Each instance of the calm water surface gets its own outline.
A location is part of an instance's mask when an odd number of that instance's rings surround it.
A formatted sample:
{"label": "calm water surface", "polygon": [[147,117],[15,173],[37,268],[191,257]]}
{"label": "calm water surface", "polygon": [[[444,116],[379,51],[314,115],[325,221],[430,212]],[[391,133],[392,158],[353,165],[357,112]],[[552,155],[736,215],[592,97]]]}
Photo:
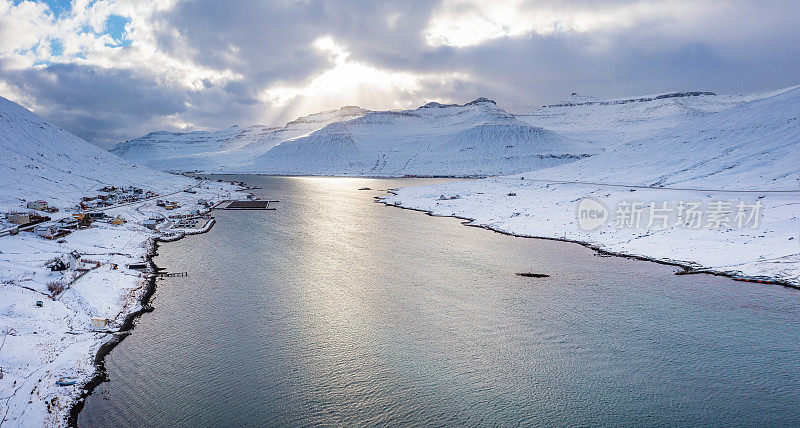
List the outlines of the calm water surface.
{"label": "calm water surface", "polygon": [[[675,276],[673,267],[613,257],[601,257],[577,244],[510,237],[461,225],[460,221],[374,204],[375,191],[357,191],[362,185],[380,189],[433,182],[437,180],[241,177],[250,184],[263,186],[258,196],[281,200],[279,211],[215,212],[218,222],[211,232],[161,246],[156,262],[172,271],[188,271],[189,277],[160,280],[153,304],[156,310],[141,317],[136,328],[106,359],[110,380],[89,396],[78,423],[83,426],[116,426],[501,425],[799,425],[800,417],[800,297],[795,290],[701,275]],[[527,279],[513,275],[534,267],[553,276],[546,279]]]}

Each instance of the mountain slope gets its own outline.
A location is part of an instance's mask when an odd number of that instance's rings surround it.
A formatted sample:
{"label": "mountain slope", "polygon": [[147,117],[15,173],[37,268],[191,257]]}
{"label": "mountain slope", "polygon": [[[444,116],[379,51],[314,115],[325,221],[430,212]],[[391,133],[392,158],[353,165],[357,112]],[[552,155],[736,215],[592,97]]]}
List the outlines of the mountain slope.
{"label": "mountain slope", "polygon": [[369,111],[353,106],[347,106],[339,109],[322,112],[299,118],[281,127],[267,127],[259,125],[242,128],[237,126],[219,131],[174,132],[162,131],[149,133],[145,136],[114,145],[111,152],[130,160],[161,170],[169,170],[219,172],[241,172],[253,159],[285,140],[302,136],[335,122],[359,117]]}
{"label": "mountain slope", "polygon": [[531,176],[581,181],[620,182],[652,186],[681,186],[747,189],[793,189],[798,187],[797,162],[800,157],[800,125],[797,120],[800,115],[800,87],[794,87],[762,99],[757,99],[717,113],[700,115],[689,119],[674,127],[658,131],[649,136],[622,144],[592,158],[579,161],[566,168],[556,168],[531,174]]}
{"label": "mountain slope", "polygon": [[559,132],[568,137],[595,142],[604,147],[610,147],[650,136],[665,129],[671,128],[685,121],[700,118],[735,107],[749,101],[765,98],[774,94],[732,95],[717,95],[710,92],[672,92],[654,95],[601,100],[576,94],[556,104],[543,106],[532,113],[517,116],[522,120],[530,124]]}
{"label": "mountain slope", "polygon": [[0,211],[22,208],[25,201],[44,199],[56,206],[72,205],[80,197],[96,193],[97,189],[106,185],[123,186],[132,185],[161,192],[173,191],[191,184],[192,180],[155,171],[133,163],[101,149],[50,123],[24,108],[0,96],[0,175],[2,182],[0,189]]}
{"label": "mountain slope", "polygon": [[[385,201],[440,214],[475,219],[474,223],[514,234],[581,241],[612,252],[648,257],[736,275],[773,278],[800,286],[800,251],[797,244],[798,213],[800,208],[798,165],[800,153],[800,86],[756,97],[735,107],[714,113],[704,113],[670,128],[648,131],[646,136],[612,147],[598,155],[563,166],[523,173],[524,181],[518,175],[403,189]],[[593,213],[604,212],[599,223],[589,229],[580,228],[583,200],[588,198]],[[654,209],[666,209],[667,220],[650,222],[655,218]],[[751,207],[740,220],[751,219],[737,225],[741,207]],[[632,204],[640,204],[642,210],[634,217]],[[694,216],[687,212],[691,203],[697,206]],[[714,225],[712,215],[727,222]],[[460,197],[440,201],[440,195]]]}
{"label": "mountain slope", "polygon": [[358,118],[329,125],[307,136],[283,142],[255,160],[251,172],[279,174],[345,175],[455,175],[466,176],[506,174],[563,164],[596,153],[596,149],[586,144],[571,140],[551,131],[528,125],[500,108],[491,100],[481,98],[463,105],[446,105],[431,103],[413,110],[372,112]]}

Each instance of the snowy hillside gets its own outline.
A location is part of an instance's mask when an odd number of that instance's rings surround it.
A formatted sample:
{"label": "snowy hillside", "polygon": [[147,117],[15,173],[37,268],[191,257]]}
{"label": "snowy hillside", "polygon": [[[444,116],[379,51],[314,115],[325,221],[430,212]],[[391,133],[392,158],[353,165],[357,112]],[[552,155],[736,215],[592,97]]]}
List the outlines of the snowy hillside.
{"label": "snowy hillside", "polygon": [[3,180],[0,189],[0,211],[21,208],[28,201],[43,199],[58,207],[73,205],[75,201],[88,194],[95,194],[98,189],[106,185],[121,186],[131,185],[160,192],[173,191],[191,184],[191,180],[155,171],[130,162],[99,148],[48,122],[24,108],[0,96],[0,176]]}
{"label": "snowy hillside", "polygon": [[625,143],[592,158],[579,161],[565,168],[557,168],[525,174],[532,178],[554,178],[573,181],[623,182],[630,184],[664,187],[720,188],[741,189],[798,189],[798,160],[800,156],[800,135],[797,121],[800,114],[800,88],[793,88],[768,98],[745,103],[721,112],[693,117],[672,128],[654,131],[651,136]]}
{"label": "snowy hillside", "polygon": [[401,175],[446,175],[473,176],[507,174],[564,164],[596,153],[597,149],[588,144],[566,138],[554,132],[529,125],[501,109],[491,100],[481,98],[463,105],[446,105],[431,103],[413,110],[372,112],[356,119],[332,124],[305,137],[283,142],[256,159],[251,172],[279,174],[396,176]]}
{"label": "snowy hillside", "polygon": [[110,151],[129,160],[145,164],[155,158],[163,159],[183,156],[187,157],[204,153],[234,150],[266,138],[278,128],[271,128],[259,125],[243,128],[235,126],[228,129],[211,132],[207,131],[183,132],[155,131],[139,138],[115,145]]}
{"label": "snowy hillside", "polygon": [[556,104],[543,106],[531,114],[517,115],[520,119],[532,125],[555,131],[572,138],[591,141],[607,147],[650,136],[659,131],[673,127],[687,120],[699,118],[734,107],[743,103],[767,97],[772,94],[736,95],[716,95],[710,92],[672,92],[663,94],[602,100],[576,94]]}
{"label": "snowy hillside", "polygon": [[[565,239],[586,242],[606,250],[683,263],[737,275],[774,277],[800,286],[800,249],[797,243],[797,227],[800,209],[800,184],[798,173],[800,150],[800,86],[755,97],[725,110],[692,115],[677,126],[662,129],[660,121],[655,121],[651,130],[639,123],[646,136],[613,147],[598,155],[563,166],[511,176],[433,186],[401,189],[396,197],[388,197],[388,202],[441,214],[475,219],[475,223],[515,234]],[[578,219],[579,200],[592,199],[591,206],[608,214],[595,229],[581,228]],[[685,209],[692,204],[697,204],[692,220],[688,223]],[[631,217],[633,203],[640,207],[636,218]],[[664,219],[653,221],[656,206]],[[739,206],[750,207],[746,213]]]}
{"label": "snowy hillside", "polygon": [[281,127],[250,126],[246,128],[234,127],[219,131],[177,132],[162,131],[149,133],[145,136],[117,144],[112,148],[111,152],[130,160],[161,170],[167,170],[219,172],[239,172],[249,169],[248,165],[258,156],[263,154],[280,142],[308,134],[332,123],[359,117],[369,111],[353,106],[347,106],[339,109],[322,112],[299,118]]}

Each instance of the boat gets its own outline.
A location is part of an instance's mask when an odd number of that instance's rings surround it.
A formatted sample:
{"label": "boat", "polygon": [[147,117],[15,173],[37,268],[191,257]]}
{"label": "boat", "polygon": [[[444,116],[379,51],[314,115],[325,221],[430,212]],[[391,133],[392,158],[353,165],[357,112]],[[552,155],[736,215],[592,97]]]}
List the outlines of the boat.
{"label": "boat", "polygon": [[71,386],[75,384],[77,380],[62,377],[57,380],[56,383],[59,386]]}
{"label": "boat", "polygon": [[545,274],[529,272],[526,272],[522,273],[517,273],[516,275],[520,276],[525,277],[542,278],[549,277],[549,275]]}

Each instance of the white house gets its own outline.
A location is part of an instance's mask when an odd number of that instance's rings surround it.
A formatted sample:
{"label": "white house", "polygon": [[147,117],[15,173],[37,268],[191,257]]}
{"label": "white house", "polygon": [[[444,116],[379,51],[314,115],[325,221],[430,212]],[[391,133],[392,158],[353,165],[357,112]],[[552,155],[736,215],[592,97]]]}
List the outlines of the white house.
{"label": "white house", "polygon": [[59,236],[65,232],[62,229],[54,225],[41,225],[34,228],[34,233],[39,236],[48,239],[53,239]]}
{"label": "white house", "polygon": [[74,218],[70,217],[66,217],[59,220],[56,224],[59,228],[68,230],[71,229],[77,229],[78,227],[78,220]]}

